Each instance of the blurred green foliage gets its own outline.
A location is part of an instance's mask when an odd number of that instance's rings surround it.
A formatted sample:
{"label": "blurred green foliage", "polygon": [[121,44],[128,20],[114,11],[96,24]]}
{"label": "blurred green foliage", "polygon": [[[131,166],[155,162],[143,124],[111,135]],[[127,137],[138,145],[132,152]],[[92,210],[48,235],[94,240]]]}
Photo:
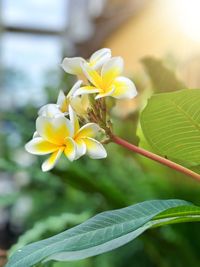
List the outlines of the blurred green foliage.
{"label": "blurred green foliage", "polygon": [[184,83],[178,79],[173,71],[167,67],[165,63],[161,60],[151,57],[146,57],[141,60],[141,61],[146,71],[150,78],[152,85],[154,89],[154,92],[168,92],[172,91],[181,90],[188,87]]}
{"label": "blurred green foliage", "polygon": [[[200,188],[197,183],[158,164],[129,152],[113,144],[107,144],[108,158],[104,160],[94,160],[84,157],[78,161],[70,163],[63,157],[55,169],[50,173],[42,173],[40,166],[43,159],[27,154],[24,149],[24,144],[30,140],[35,129],[35,120],[37,116],[37,108],[30,104],[20,109],[1,112],[1,128],[0,139],[1,143],[0,156],[0,170],[2,175],[6,174],[14,185],[13,196],[9,197],[9,201],[4,200],[0,201],[9,212],[10,219],[13,229],[25,234],[33,228],[37,233],[28,239],[28,243],[57,233],[77,223],[66,220],[57,227],[44,227],[42,232],[37,226],[38,221],[46,223],[52,216],[58,220],[64,214],[80,215],[80,223],[82,214],[88,214],[92,215],[105,210],[122,207],[142,201],[153,199],[178,198],[187,200],[200,205]],[[113,252],[78,262],[62,263],[50,263],[42,265],[48,267],[126,267],[172,267],[185,267],[189,266],[198,267],[200,263],[200,246],[199,223],[195,223],[162,227],[164,228],[150,230],[133,242]],[[138,138],[136,134],[139,113],[135,113],[120,121],[115,120],[115,131],[128,140],[138,144]],[[48,102],[55,102],[58,92],[58,87],[69,91],[73,80],[71,76],[65,75],[58,80],[55,73],[48,73],[46,90]],[[158,61],[156,67],[149,67],[150,78],[158,75],[157,69],[165,75],[163,63]],[[156,91],[161,90],[160,81],[156,87]],[[173,75],[167,74],[167,81]],[[153,85],[158,82],[154,78]],[[166,79],[162,78],[163,84]],[[178,85],[183,83],[178,81]],[[53,223],[57,224],[55,219]]]}

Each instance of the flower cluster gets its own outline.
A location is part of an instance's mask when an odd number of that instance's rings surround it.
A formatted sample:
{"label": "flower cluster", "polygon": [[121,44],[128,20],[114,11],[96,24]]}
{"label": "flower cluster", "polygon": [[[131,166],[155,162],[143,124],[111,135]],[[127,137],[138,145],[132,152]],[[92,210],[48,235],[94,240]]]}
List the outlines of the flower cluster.
{"label": "flower cluster", "polygon": [[105,158],[107,154],[105,149],[101,143],[95,139],[99,132],[103,132],[105,135],[109,136],[111,132],[111,124],[106,107],[106,102],[104,97],[109,96],[117,99],[132,98],[138,94],[132,81],[126,77],[120,76],[123,69],[123,61],[121,57],[112,57],[110,49],[104,48],[95,52],[88,61],[80,57],[69,58],[65,58],[62,63],[62,68],[68,73],[76,75],[79,79],[74,85],[66,96],[63,91],[60,91],[56,104],[48,104],[40,108],[36,122],[36,131],[33,136],[32,140],[27,143],[25,147],[28,152],[37,155],[42,155],[51,154],[49,158],[42,163],[42,170],[47,171],[53,168],[63,152],[70,161],[75,160],[86,154],[93,159]]}

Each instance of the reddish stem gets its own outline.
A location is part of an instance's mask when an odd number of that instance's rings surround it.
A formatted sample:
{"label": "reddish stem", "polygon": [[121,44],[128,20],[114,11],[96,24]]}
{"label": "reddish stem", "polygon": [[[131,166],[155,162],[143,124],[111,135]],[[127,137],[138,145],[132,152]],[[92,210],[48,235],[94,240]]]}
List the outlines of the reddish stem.
{"label": "reddish stem", "polygon": [[117,144],[128,149],[146,157],[158,162],[169,167],[186,175],[187,175],[200,182],[200,175],[180,165],[158,155],[139,147],[132,144],[114,135],[112,135],[112,141]]}

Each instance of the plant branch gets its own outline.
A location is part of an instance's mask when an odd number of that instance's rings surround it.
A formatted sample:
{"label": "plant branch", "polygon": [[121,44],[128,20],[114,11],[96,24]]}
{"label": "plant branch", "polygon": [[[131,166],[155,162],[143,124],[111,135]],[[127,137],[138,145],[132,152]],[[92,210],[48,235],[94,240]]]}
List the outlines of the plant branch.
{"label": "plant branch", "polygon": [[128,149],[138,154],[142,155],[146,157],[162,164],[169,167],[170,168],[189,176],[196,180],[200,182],[200,175],[185,167],[158,155],[139,147],[132,144],[124,140],[117,136],[113,135],[112,134],[111,139],[112,141],[117,144]]}

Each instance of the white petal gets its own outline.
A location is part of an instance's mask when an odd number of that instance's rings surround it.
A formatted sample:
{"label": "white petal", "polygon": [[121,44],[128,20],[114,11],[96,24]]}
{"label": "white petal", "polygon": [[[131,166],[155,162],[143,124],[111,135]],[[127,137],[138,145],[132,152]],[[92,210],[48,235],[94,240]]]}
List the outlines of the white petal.
{"label": "white petal", "polygon": [[44,106],[39,109],[38,114],[39,116],[43,116],[51,118],[62,116],[64,116],[66,115],[62,112],[57,104],[48,104]]}
{"label": "white petal", "polygon": [[61,106],[63,102],[64,102],[66,98],[64,93],[61,89],[59,92],[59,94],[57,100],[57,105],[60,106]]}
{"label": "white petal", "polygon": [[58,150],[58,146],[49,142],[45,140],[41,137],[35,137],[25,145],[25,148],[29,153],[37,155],[45,155],[53,152],[57,150]]}
{"label": "white petal", "polygon": [[70,103],[72,107],[75,111],[78,114],[76,115],[83,116],[81,117],[87,116],[87,112],[89,107],[90,107],[90,103],[88,95],[81,95],[83,96],[78,96],[71,99]]}
{"label": "white petal", "polygon": [[82,139],[80,139],[76,141],[76,147],[77,149],[76,154],[76,158],[74,159],[77,159],[84,155],[85,155],[86,151],[86,145]]}
{"label": "white petal", "polygon": [[115,89],[113,93],[110,95],[116,98],[121,99],[130,98],[130,99],[136,96],[137,95],[137,91],[135,86],[133,82],[129,79],[121,76],[116,78],[113,84],[114,84]]}
{"label": "white petal", "polygon": [[124,66],[123,59],[120,57],[113,57],[104,64],[101,71],[101,75],[103,80],[108,80],[107,84],[108,83],[111,82],[118,76],[122,73],[123,69],[123,64]]}
{"label": "white petal", "polygon": [[53,153],[51,155],[48,159],[43,162],[42,167],[42,171],[45,172],[51,170],[55,165],[58,161],[63,151],[63,147],[62,149],[60,149]]}
{"label": "white petal", "polygon": [[103,48],[99,50],[92,54],[92,56],[91,56],[89,61],[89,65],[95,69],[99,69],[103,64],[111,58],[111,50],[107,48]]}
{"label": "white petal", "polygon": [[67,96],[67,98],[72,97],[70,96],[74,96],[73,95],[80,87],[82,83],[82,80],[78,80],[73,86],[69,92]]}
{"label": "white petal", "polygon": [[115,89],[114,87],[111,87],[110,90],[109,90],[105,93],[99,93],[95,98],[95,99],[99,99],[103,97],[110,96],[112,95]]}
{"label": "white petal", "polygon": [[72,123],[73,129],[74,134],[76,134],[76,133],[79,129],[80,128],[79,125],[79,121],[77,116],[75,112],[69,104],[69,115],[71,123]]}
{"label": "white petal", "polygon": [[61,90],[60,90],[57,100],[57,104],[61,112],[62,112],[66,114],[67,111],[68,113],[68,105],[66,97],[63,91]]}
{"label": "white petal", "polygon": [[76,75],[78,75],[82,73],[81,63],[85,62],[85,60],[84,59],[80,57],[75,57],[71,58],[65,57],[61,65],[65,72]]}
{"label": "white petal", "polygon": [[35,131],[33,135],[33,138],[40,137],[37,131]]}
{"label": "white petal", "polygon": [[94,139],[87,137],[89,138],[84,138],[83,141],[85,142],[87,149],[87,153],[89,157],[95,159],[99,159],[107,157],[107,153],[105,149],[102,144]]}
{"label": "white petal", "polygon": [[76,135],[75,134],[75,139],[79,139],[87,137],[95,137],[101,128],[100,128],[98,124],[94,123],[88,123],[86,124],[80,128]]}
{"label": "white petal", "polygon": [[74,161],[76,159],[77,151],[76,145],[75,141],[72,138],[68,137],[65,141],[66,147],[64,151],[64,152],[66,156],[70,161]]}
{"label": "white petal", "polygon": [[63,117],[51,118],[41,116],[37,118],[36,123],[36,129],[40,136],[51,143],[59,145],[63,145],[65,138],[74,135],[73,130],[72,124],[71,123],[67,118]]}
{"label": "white petal", "polygon": [[90,67],[88,63],[87,64],[86,62],[81,64],[82,69],[86,77],[94,87],[99,88],[101,88],[102,84],[102,79],[99,73],[91,67]]}
{"label": "white petal", "polygon": [[77,90],[76,91],[73,96],[76,97],[82,95],[90,94],[94,93],[98,93],[99,91],[100,90],[92,86],[85,86],[83,87],[82,87]]}

